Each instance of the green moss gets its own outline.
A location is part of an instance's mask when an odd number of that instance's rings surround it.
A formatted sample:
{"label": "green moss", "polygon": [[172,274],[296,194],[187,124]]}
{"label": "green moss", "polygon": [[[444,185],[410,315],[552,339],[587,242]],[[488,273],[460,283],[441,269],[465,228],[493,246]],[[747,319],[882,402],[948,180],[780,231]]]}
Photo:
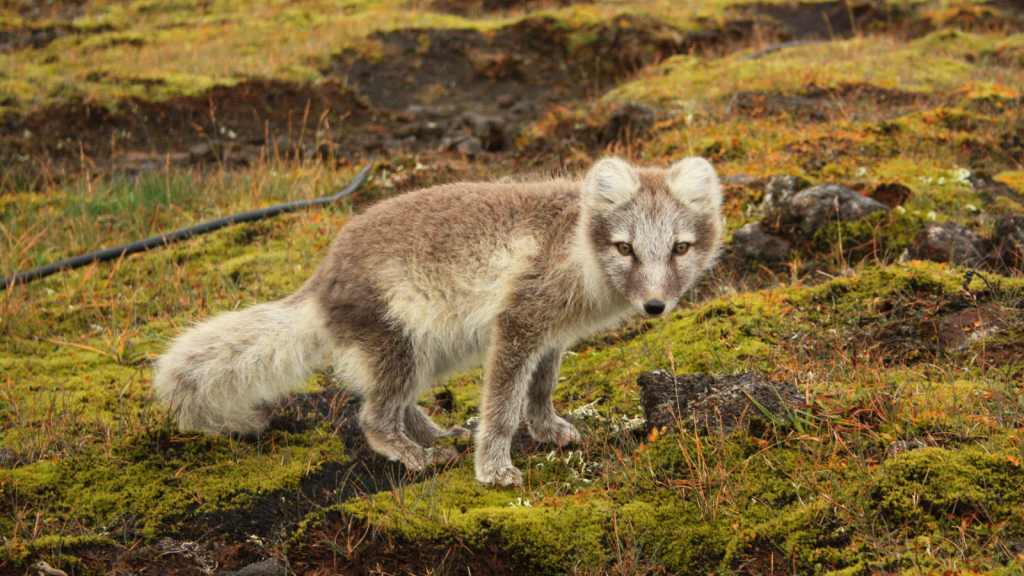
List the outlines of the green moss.
{"label": "green moss", "polygon": [[[664,103],[693,101],[712,102],[727,99],[740,90],[753,90],[774,93],[800,93],[808,83],[821,87],[839,87],[843,85],[867,85],[912,92],[951,91],[973,81],[984,82],[996,74],[987,66],[970,64],[963,57],[970,52],[1023,43],[1023,35],[994,39],[951,30],[943,30],[904,44],[886,39],[862,38],[783,50],[752,60],[744,58],[745,54],[736,54],[720,59],[706,60],[696,56],[675,56],[665,61],[654,75],[622,86],[608,94],[606,98],[615,101],[639,100]],[[998,76],[1006,84],[1013,84],[1009,77]]]}
{"label": "green moss", "polygon": [[871,214],[854,222],[844,222],[830,221],[823,227],[814,232],[810,243],[814,250],[826,252],[837,251],[841,245],[846,253],[852,249],[855,255],[874,254],[892,262],[910,245],[915,233],[926,221],[919,211],[910,212],[900,208],[888,212],[882,211]]}
{"label": "green moss", "polygon": [[873,497],[877,499],[879,510],[892,522],[922,528],[941,522],[948,522],[951,518],[976,517],[983,522],[1024,521],[1021,506],[1024,502],[1024,472],[1018,459],[1006,454],[992,453],[973,447],[955,451],[940,449],[926,449],[903,454],[887,463],[873,491]]}
{"label": "green moss", "polygon": [[0,499],[25,509],[32,508],[46,515],[75,518],[79,522],[106,531],[129,519],[136,521],[147,536],[154,537],[173,529],[178,523],[193,515],[224,509],[244,509],[255,504],[261,494],[280,489],[295,489],[303,476],[314,470],[330,455],[337,457],[345,453],[340,439],[315,433],[299,434],[280,433],[272,444],[248,444],[210,437],[186,438],[173,436],[164,428],[122,440],[109,447],[98,446],[54,462],[41,462],[9,471],[7,484],[0,488]]}
{"label": "green moss", "polygon": [[116,543],[111,539],[101,536],[67,537],[55,535],[50,535],[38,538],[26,544],[16,546],[13,550],[8,551],[9,558],[16,567],[27,568],[41,560],[70,574],[83,575],[102,574],[102,571],[89,568],[86,562],[74,554],[81,549],[115,547]]}

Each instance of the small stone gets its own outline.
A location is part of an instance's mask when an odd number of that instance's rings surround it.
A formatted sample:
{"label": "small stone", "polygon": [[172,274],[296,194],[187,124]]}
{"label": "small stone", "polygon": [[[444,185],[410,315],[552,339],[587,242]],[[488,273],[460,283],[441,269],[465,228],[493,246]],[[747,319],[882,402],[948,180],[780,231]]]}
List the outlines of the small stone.
{"label": "small stone", "polygon": [[461,140],[457,145],[458,150],[470,157],[481,154],[484,150],[483,144],[479,138],[475,137],[469,137]]}
{"label": "small stone", "polygon": [[497,151],[504,150],[506,146],[506,122],[504,118],[497,116],[487,116],[471,112],[463,115],[462,120],[464,125],[469,128],[472,135],[479,140],[483,149],[490,151]]}
{"label": "small stone", "polygon": [[192,146],[188,149],[190,160],[197,161],[213,160],[216,158],[213,147],[208,143],[203,142]]}
{"label": "small stone", "polygon": [[284,565],[276,559],[271,558],[247,566],[235,572],[222,572],[217,576],[286,576],[286,570]]}
{"label": "small stone", "polygon": [[911,244],[901,259],[906,260],[928,260],[936,262],[947,262],[972,266],[976,265],[982,261],[984,252],[984,246],[979,237],[971,231],[952,222],[928,222],[916,232]]}
{"label": "small stone", "polygon": [[850,223],[877,211],[888,211],[890,207],[842,186],[831,184],[820,184],[797,192],[787,196],[773,197],[770,204],[766,194],[765,206],[771,208],[766,210],[762,222],[768,230],[796,228],[808,236],[828,223],[837,219]]}
{"label": "small stone", "polygon": [[509,108],[515,103],[516,99],[514,96],[508,95],[502,95],[497,98],[496,102],[499,107],[504,108]]}
{"label": "small stone", "polygon": [[760,222],[754,222],[746,225],[734,232],[731,243],[733,251],[738,255],[745,258],[770,262],[778,262],[786,259],[791,249],[791,243],[780,237],[765,233],[762,229]]}

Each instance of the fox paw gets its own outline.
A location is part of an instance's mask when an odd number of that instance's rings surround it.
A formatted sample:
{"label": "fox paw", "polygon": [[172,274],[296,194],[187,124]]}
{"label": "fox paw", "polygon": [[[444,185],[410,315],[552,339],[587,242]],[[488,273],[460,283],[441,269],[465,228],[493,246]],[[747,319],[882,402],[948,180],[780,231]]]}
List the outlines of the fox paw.
{"label": "fox paw", "polygon": [[569,422],[558,416],[554,416],[545,420],[543,424],[534,424],[529,426],[529,430],[531,437],[535,442],[542,443],[551,443],[563,447],[571,443],[579,443],[582,439],[578,432]]}
{"label": "fox paw", "polygon": [[454,438],[469,439],[471,434],[469,429],[460,426],[452,426],[444,433],[442,437],[447,438]]}
{"label": "fox paw", "polygon": [[477,471],[476,480],[484,484],[508,487],[522,486],[522,474],[518,469],[513,466],[499,466],[487,470]]}
{"label": "fox paw", "polygon": [[434,466],[443,465],[458,458],[460,453],[453,448],[441,446],[440,447],[425,449],[415,454],[408,452],[399,459],[408,469],[415,472],[419,472],[429,467]]}

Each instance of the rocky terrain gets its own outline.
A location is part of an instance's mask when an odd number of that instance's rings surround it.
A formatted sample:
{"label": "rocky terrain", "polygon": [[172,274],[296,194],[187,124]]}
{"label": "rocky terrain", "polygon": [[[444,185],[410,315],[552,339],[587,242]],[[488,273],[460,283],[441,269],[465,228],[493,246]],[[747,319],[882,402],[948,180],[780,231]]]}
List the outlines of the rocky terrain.
{"label": "rocky terrain", "polygon": [[[0,276],[247,210],[335,193],[369,162],[374,165],[369,183],[340,204],[229,227],[165,247],[6,288],[0,296],[0,574],[36,574],[39,561],[70,574],[847,574],[1014,574],[1024,571],[1024,84],[1024,4],[1016,0],[763,2],[574,2],[570,0],[286,0],[260,3],[235,0],[11,0],[0,3]],[[464,455],[446,468],[415,474],[370,452],[355,420],[361,401],[328,366],[316,373],[258,437],[206,436],[177,428],[149,390],[153,359],[189,324],[220,312],[286,296],[311,274],[338,229],[373,202],[438,182],[577,176],[606,154],[661,166],[692,154],[710,158],[723,178],[727,243],[720,263],[669,319],[634,320],[578,343],[564,358],[556,404],[584,434],[583,443],[560,449],[517,436],[512,456],[526,479],[522,489],[489,488],[475,483],[469,442],[447,441]],[[440,425],[475,424],[483,375],[475,369],[440,382],[419,400]]]}

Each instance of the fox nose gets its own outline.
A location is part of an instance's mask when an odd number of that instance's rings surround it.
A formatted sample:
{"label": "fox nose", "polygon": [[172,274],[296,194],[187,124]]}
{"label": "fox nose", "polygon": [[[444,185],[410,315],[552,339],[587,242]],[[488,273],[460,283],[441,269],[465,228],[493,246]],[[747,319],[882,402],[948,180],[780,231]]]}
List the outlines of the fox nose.
{"label": "fox nose", "polygon": [[665,309],[665,303],[659,300],[649,300],[644,305],[644,311],[651,315],[654,316],[661,314]]}

